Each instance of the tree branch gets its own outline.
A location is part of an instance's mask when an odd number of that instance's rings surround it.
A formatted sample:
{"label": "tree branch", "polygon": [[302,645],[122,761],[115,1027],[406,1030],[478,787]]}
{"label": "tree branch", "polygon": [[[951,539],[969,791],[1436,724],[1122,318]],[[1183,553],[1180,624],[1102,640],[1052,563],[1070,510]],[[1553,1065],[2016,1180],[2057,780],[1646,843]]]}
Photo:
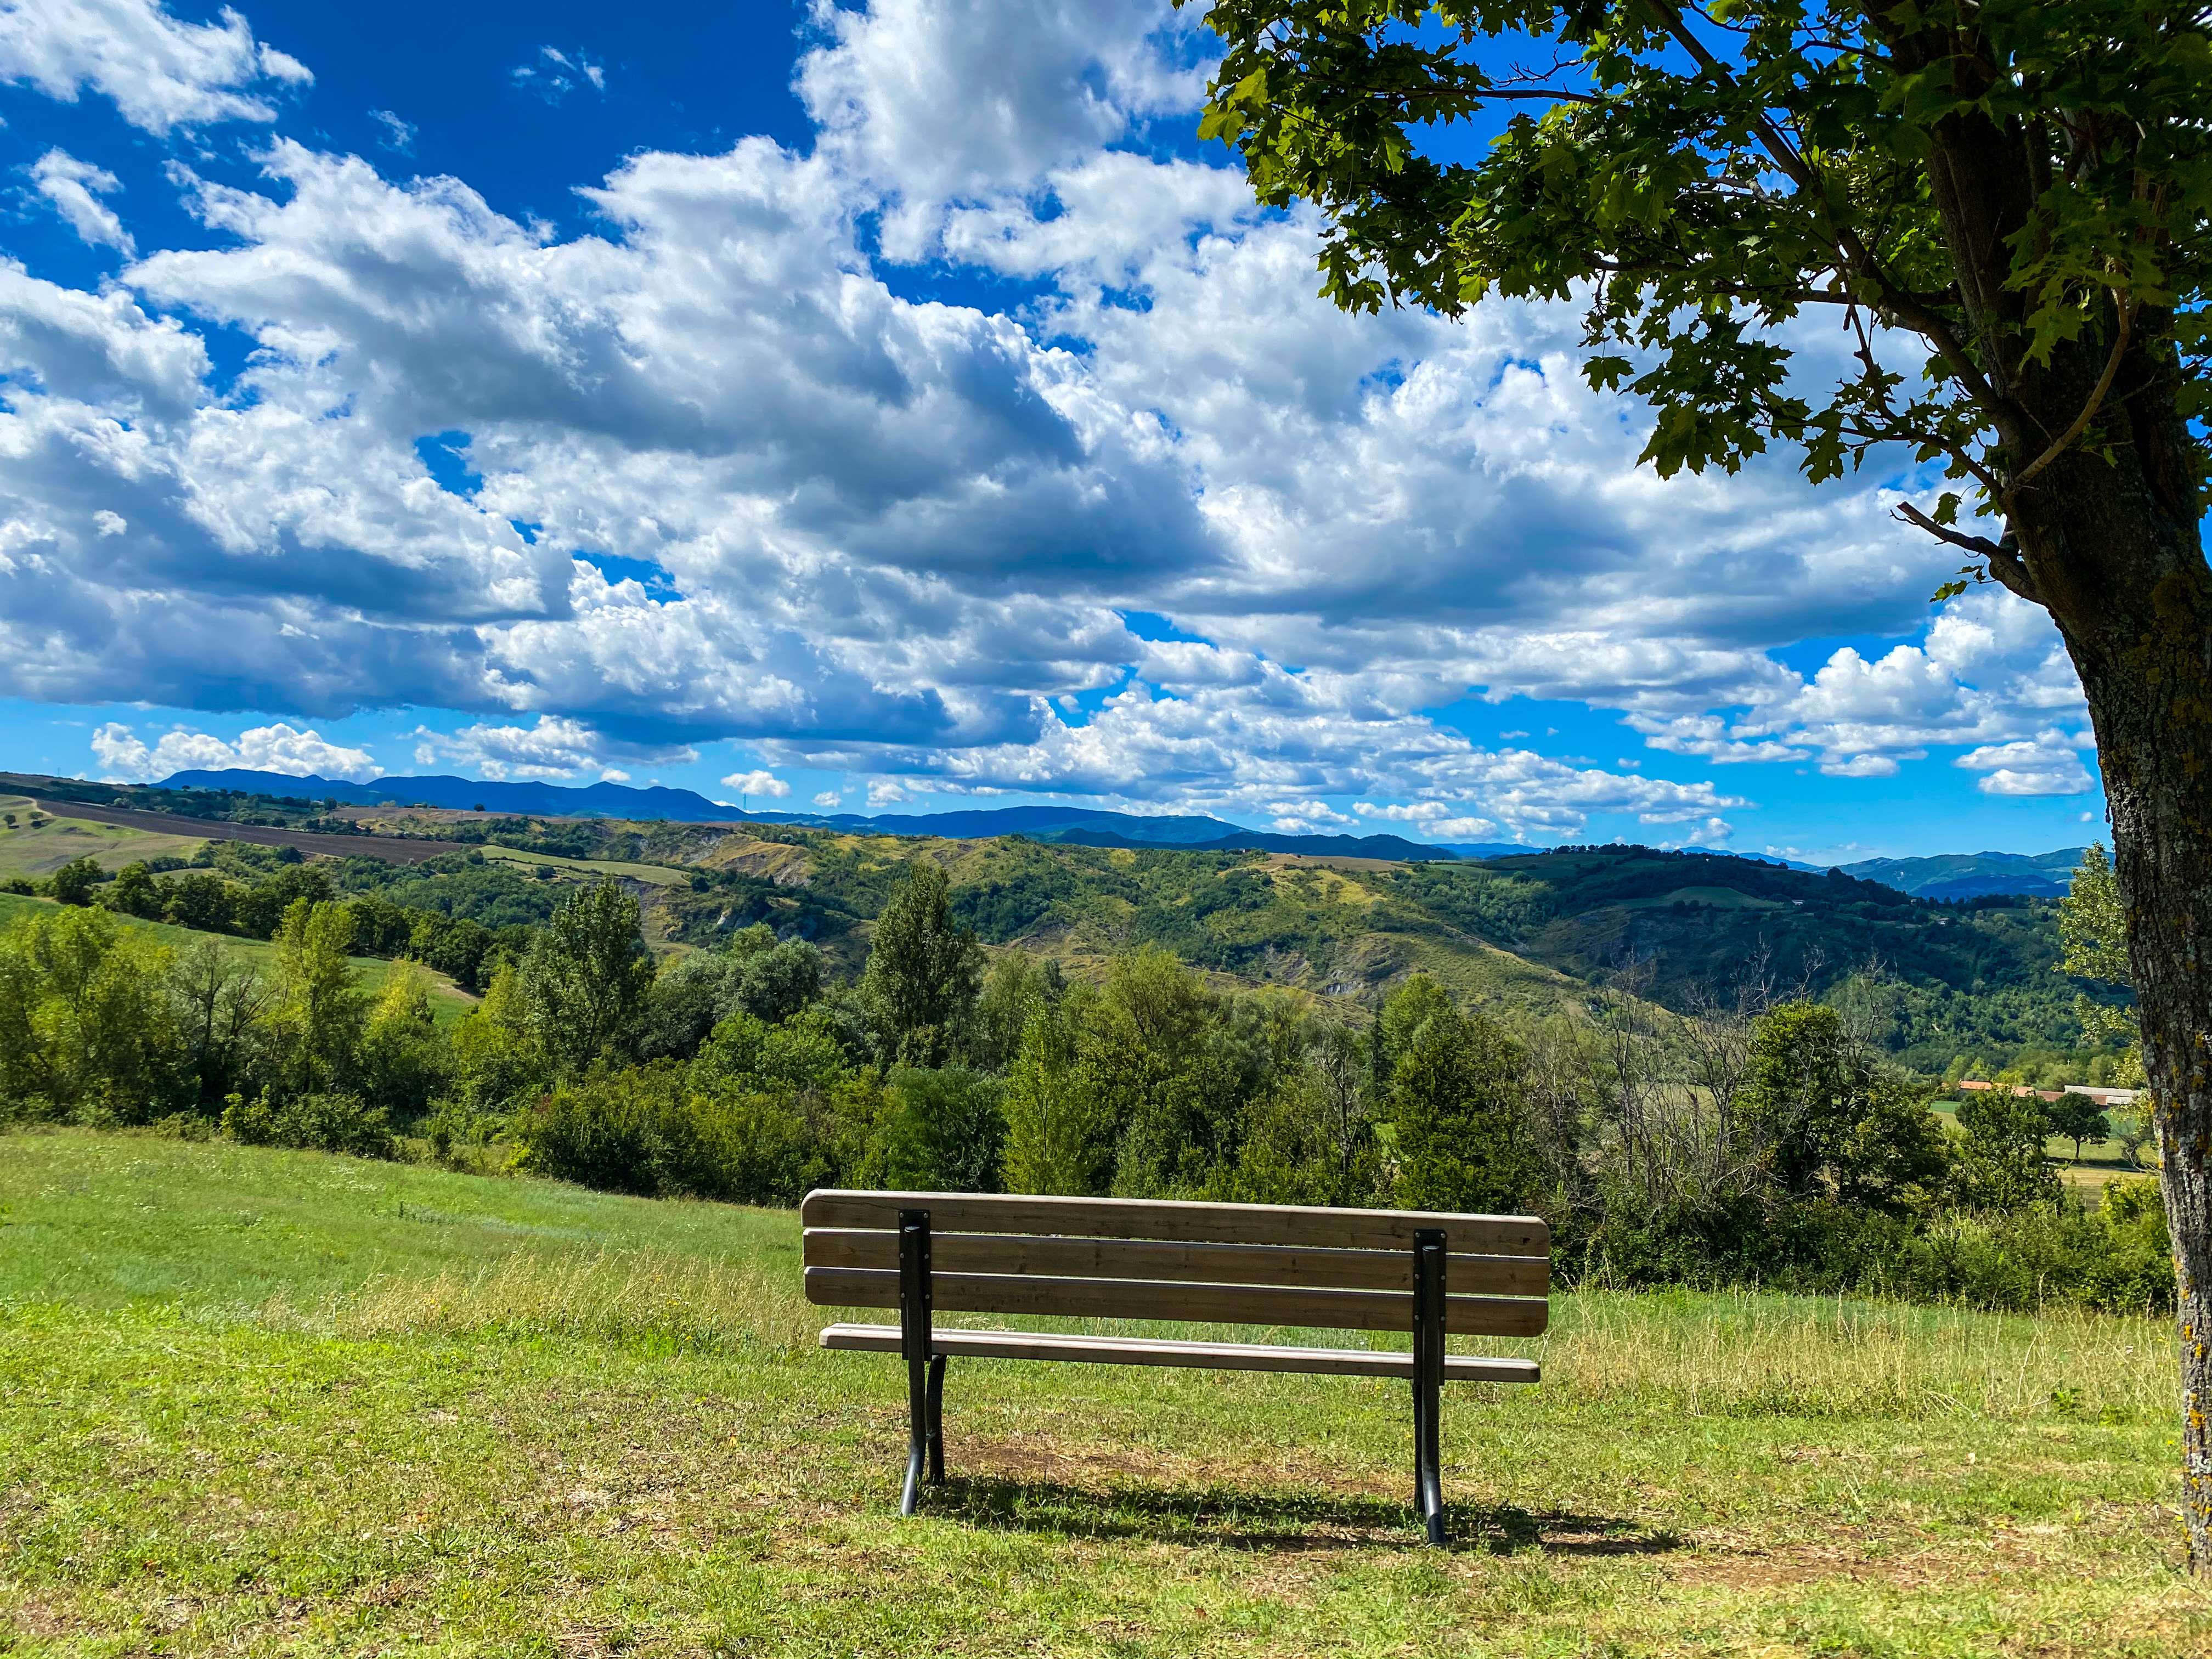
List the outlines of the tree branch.
{"label": "tree branch", "polygon": [[2008,511],[2009,514],[2009,496],[2049,465],[2082,434],[2102,404],[2114,380],[2130,337],[2134,305],[2124,301],[2118,307],[2118,330],[2113,346],[2100,377],[2075,421],[2032,463],[2007,483]]}
{"label": "tree branch", "polygon": [[2044,604],[2039,591],[2014,546],[1955,531],[1939,524],[1909,502],[1899,501],[1892,514],[1949,544],[1973,554],[1985,562],[1990,577],[2020,598],[2039,605]]}
{"label": "tree branch", "polygon": [[[1827,196],[1817,174],[1776,128],[1762,109],[1754,109],[1749,118],[1780,170],[1810,197],[1851,267],[1877,285],[1884,303],[1911,328],[1929,340],[1972,396],[1998,416],[2018,416],[2018,407],[1992,387],[1946,324],[1894,283],[1885,267],[1849,228],[1829,218]],[[1705,71],[1740,93],[1741,84],[1690,29],[1672,0],[1644,0],[1665,28]]]}

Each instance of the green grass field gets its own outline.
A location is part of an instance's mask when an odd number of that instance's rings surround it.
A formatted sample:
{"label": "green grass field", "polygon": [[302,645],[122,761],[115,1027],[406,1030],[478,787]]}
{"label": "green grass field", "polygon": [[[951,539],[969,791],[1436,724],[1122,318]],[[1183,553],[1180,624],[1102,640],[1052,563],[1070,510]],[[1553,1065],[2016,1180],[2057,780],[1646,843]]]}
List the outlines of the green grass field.
{"label": "green grass field", "polygon": [[[204,932],[134,917],[117,916],[119,924],[174,948],[209,939],[252,961],[264,972],[274,970],[276,948],[270,942]],[[449,976],[425,968],[423,971],[430,982],[433,1018],[441,1029],[455,1024],[477,1000],[460,988]],[[0,930],[21,916],[52,912],[56,907],[53,901],[21,895],[0,893]],[[390,959],[356,956],[349,959],[361,976],[361,984],[370,995],[381,988],[392,967]]]}
{"label": "green grass field", "polygon": [[0,1651],[19,1654],[768,1654],[2168,1655],[2212,1649],[2212,1607],[2178,1570],[2168,1330],[2113,1318],[2020,1319],[1750,1296],[1563,1296],[1552,1335],[1516,1347],[1545,1360],[1541,1387],[1449,1389],[1443,1436],[1456,1547],[1425,1549],[1412,1524],[1406,1391],[1372,1381],[968,1362],[951,1370],[946,1414],[951,1481],[911,1522],[895,1514],[904,1431],[897,1361],[813,1347],[792,1214],[600,1196],[543,1182],[73,1130],[0,1136]]}
{"label": "green grass field", "polygon": [[165,855],[189,859],[204,842],[204,838],[158,833],[82,819],[46,816],[26,797],[0,794],[0,807],[17,818],[15,826],[0,820],[0,876],[43,877],[78,858],[90,856],[112,872],[131,862]]}
{"label": "green grass field", "polygon": [[576,874],[625,877],[655,885],[674,885],[688,881],[690,872],[666,866],[621,860],[576,859],[486,844],[479,848],[486,860],[536,867],[546,867]]}

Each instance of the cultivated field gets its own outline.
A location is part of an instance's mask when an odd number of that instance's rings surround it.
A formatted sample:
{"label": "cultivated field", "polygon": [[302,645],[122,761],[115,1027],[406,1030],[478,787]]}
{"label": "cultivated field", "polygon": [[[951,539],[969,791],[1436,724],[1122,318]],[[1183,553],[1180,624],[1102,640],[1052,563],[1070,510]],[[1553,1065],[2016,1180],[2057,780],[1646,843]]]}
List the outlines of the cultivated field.
{"label": "cultivated field", "polygon": [[2162,1655],[2212,1650],[2212,1607],[2178,1572],[2167,1331],[2112,1317],[2032,1320],[1742,1296],[1567,1295],[1541,1342],[1547,1382],[1526,1391],[1454,1384],[1445,1403],[1445,1455],[1458,1547],[1440,1554],[1415,1542],[1405,1390],[1364,1381],[967,1363],[952,1370],[946,1415],[952,1482],[910,1523],[894,1512],[904,1430],[896,1361],[814,1349],[791,1214],[612,1198],[539,1182],[73,1130],[0,1136],[0,1647],[23,1653],[873,1654]]}

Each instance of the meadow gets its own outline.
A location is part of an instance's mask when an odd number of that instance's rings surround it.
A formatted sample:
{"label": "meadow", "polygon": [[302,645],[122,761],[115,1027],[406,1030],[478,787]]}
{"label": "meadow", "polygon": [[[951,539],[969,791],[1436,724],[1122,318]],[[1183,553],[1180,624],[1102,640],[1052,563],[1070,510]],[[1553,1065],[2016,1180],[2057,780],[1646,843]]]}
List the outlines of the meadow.
{"label": "meadow", "polygon": [[2172,1332],[2160,1323],[2079,1313],[2032,1318],[1753,1294],[1565,1293],[1544,1340],[1486,1346],[1542,1359],[1540,1387],[1453,1386],[1443,1421],[1455,1548],[1422,1547],[1412,1520],[1405,1390],[1372,1381],[971,1362],[954,1367],[947,1392],[950,1482],[912,1522],[895,1514],[904,1417],[896,1360],[817,1350],[812,1332],[836,1315],[799,1299],[797,1219],[789,1212],[612,1197],[543,1181],[78,1129],[0,1136],[0,1650],[22,1654],[1443,1653],[1479,1655],[2160,1655],[2212,1650],[2212,1606],[2181,1573],[2172,1443]]}
{"label": "meadow", "polygon": [[0,793],[0,807],[16,820],[12,825],[0,820],[0,876],[45,877],[76,859],[89,857],[111,872],[131,862],[163,857],[190,859],[204,843],[204,837],[163,834],[84,819],[52,816],[36,806],[28,797]]}

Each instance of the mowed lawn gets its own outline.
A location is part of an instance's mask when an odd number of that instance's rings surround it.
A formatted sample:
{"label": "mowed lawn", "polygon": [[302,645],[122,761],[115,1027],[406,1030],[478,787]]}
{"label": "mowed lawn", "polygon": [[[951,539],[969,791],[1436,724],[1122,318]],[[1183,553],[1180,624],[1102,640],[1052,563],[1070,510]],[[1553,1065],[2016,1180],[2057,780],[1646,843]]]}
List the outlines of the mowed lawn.
{"label": "mowed lawn", "polygon": [[1412,1517],[1407,1390],[1372,1381],[965,1362],[951,1368],[945,1413],[951,1483],[902,1522],[902,1370],[892,1357],[822,1353],[799,1290],[798,1222],[790,1213],[611,1198],[543,1182],[73,1130],[0,1135],[0,1651],[14,1654],[802,1654],[2164,1655],[2212,1650],[2212,1608],[2180,1571],[2168,1333],[2157,1323],[2077,1316],[2038,1321],[1748,1296],[1565,1295],[1543,1341],[1488,1346],[1543,1358],[1541,1387],[1449,1386],[1443,1431],[1455,1547],[1422,1547]]}

